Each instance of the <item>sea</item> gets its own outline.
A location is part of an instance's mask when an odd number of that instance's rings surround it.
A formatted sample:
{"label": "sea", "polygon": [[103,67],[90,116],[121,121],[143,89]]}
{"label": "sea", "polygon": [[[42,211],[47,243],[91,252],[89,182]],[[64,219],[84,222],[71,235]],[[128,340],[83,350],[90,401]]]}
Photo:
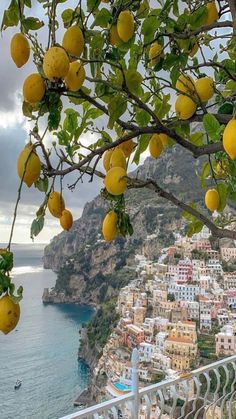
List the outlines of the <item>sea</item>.
{"label": "sea", "polygon": [[[89,376],[89,371],[86,365],[77,358],[80,341],[80,336],[79,332],[83,323],[88,322],[93,313],[93,309],[87,306],[71,305],[43,305],[42,300],[43,288],[55,286],[56,276],[53,271],[43,269],[43,245],[35,244],[16,245],[12,246],[15,266],[13,272],[14,281],[17,286],[22,285],[24,289],[24,297],[21,303],[21,317],[16,330],[6,336],[0,332],[0,419],[57,419],[74,412],[73,402],[81,391],[87,387]],[[22,386],[17,390],[13,389],[17,379],[22,380]]]}

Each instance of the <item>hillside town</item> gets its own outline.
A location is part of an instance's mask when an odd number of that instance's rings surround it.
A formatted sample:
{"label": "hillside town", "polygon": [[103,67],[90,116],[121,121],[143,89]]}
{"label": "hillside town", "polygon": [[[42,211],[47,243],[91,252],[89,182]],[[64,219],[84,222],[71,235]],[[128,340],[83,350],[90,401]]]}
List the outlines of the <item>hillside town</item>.
{"label": "hillside town", "polygon": [[139,352],[139,375],[140,385],[145,385],[187,373],[198,366],[210,363],[217,359],[235,354],[236,346],[236,267],[233,262],[236,258],[236,247],[217,247],[212,241],[208,230],[204,229],[201,233],[195,234],[192,238],[184,237],[179,234],[175,234],[175,242],[173,246],[163,249],[157,261],[147,260],[145,253],[135,256],[136,266],[130,268],[136,270],[136,278],[127,286],[120,290],[116,308],[120,318],[105,347],[95,371],[95,376],[103,374],[107,377],[104,393],[108,397],[119,396],[131,390],[131,364],[130,360],[132,348],[137,348]]}

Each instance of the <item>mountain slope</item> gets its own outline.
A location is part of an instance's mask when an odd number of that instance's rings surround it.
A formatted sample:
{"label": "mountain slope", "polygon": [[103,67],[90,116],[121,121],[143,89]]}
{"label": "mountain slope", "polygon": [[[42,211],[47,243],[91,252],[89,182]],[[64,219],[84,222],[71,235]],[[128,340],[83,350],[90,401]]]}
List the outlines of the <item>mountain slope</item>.
{"label": "mountain slope", "polygon": [[[102,240],[101,233],[101,224],[107,207],[105,201],[99,196],[92,201],[86,204],[81,218],[75,222],[70,232],[64,232],[54,238],[50,244],[45,248],[44,261],[45,268],[50,268],[58,272],[58,277],[55,289],[57,293],[63,292],[68,298],[72,298],[78,302],[96,304],[101,302],[101,298],[110,297],[117,294],[116,285],[109,283],[109,275],[127,264],[134,254],[143,250],[148,257],[154,259],[158,257],[161,248],[173,243],[173,230],[184,228],[184,222],[181,217],[180,211],[151,191],[146,189],[129,190],[126,195],[126,204],[134,229],[134,235],[125,240],[120,237],[113,243],[107,243]],[[183,151],[179,146],[175,146],[170,150],[166,150],[161,159],[155,160],[147,157],[144,164],[130,175],[144,180],[150,177],[157,180],[160,185],[173,192],[179,197],[192,201],[202,199],[202,191],[194,169],[194,161],[190,154]],[[188,186],[186,191],[186,178]]]}

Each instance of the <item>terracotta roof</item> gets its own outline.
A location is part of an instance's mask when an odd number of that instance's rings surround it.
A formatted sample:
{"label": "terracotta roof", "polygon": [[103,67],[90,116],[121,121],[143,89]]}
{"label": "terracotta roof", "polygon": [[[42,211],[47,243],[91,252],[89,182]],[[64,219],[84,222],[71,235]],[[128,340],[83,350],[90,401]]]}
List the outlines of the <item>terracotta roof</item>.
{"label": "terracotta roof", "polygon": [[174,341],[172,342],[180,343],[193,344],[193,341],[191,339],[185,338],[181,338],[169,337],[165,340],[169,342],[170,342]]}

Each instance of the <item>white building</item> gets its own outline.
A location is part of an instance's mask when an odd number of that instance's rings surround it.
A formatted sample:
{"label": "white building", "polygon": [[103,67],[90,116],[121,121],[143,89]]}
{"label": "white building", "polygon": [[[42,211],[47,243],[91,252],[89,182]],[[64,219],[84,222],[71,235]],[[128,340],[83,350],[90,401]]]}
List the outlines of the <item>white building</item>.
{"label": "white building", "polygon": [[168,333],[164,332],[159,332],[158,334],[157,332],[156,339],[156,345],[159,350],[160,348],[160,351],[164,351],[164,344],[165,340],[168,336]]}
{"label": "white building", "polygon": [[149,343],[143,342],[139,344],[139,358],[140,362],[151,362],[155,349],[155,345]]}
{"label": "white building", "polygon": [[179,284],[175,283],[171,283],[168,288],[168,293],[174,294],[176,302],[177,301],[194,301],[198,295],[203,295],[205,294],[205,290],[200,288],[199,286],[186,284],[186,285]]}

